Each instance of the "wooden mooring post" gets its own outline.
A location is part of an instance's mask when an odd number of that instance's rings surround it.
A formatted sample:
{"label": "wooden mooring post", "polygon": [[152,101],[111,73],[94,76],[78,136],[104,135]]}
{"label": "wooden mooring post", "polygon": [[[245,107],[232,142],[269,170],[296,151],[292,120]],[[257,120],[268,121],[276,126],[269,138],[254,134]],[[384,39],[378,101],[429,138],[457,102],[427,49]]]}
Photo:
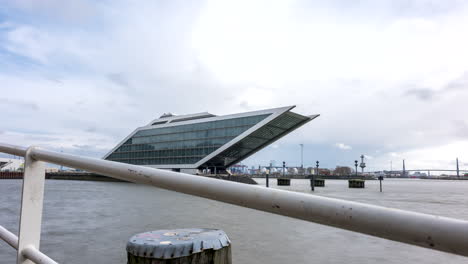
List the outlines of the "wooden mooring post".
{"label": "wooden mooring post", "polygon": [[349,187],[350,188],[365,188],[365,180],[359,179],[350,179],[349,181],[348,179]]}
{"label": "wooden mooring post", "polygon": [[291,179],[287,178],[277,178],[277,185],[280,186],[290,186],[290,183]]}
{"label": "wooden mooring post", "polygon": [[128,264],[232,264],[231,251],[231,243],[224,231],[216,229],[192,228],[189,229],[160,230],[142,233],[135,235],[129,239],[126,247]]}
{"label": "wooden mooring post", "polygon": [[315,179],[314,182],[315,187],[325,187],[325,180],[323,179]]}
{"label": "wooden mooring post", "polygon": [[314,191],[315,189],[315,187],[325,187],[325,181],[324,179],[316,178],[315,179],[315,175],[312,175],[310,179],[311,190]]}
{"label": "wooden mooring post", "polygon": [[382,192],[382,186],[383,176],[379,176],[378,179],[379,179],[380,187],[380,192]]}

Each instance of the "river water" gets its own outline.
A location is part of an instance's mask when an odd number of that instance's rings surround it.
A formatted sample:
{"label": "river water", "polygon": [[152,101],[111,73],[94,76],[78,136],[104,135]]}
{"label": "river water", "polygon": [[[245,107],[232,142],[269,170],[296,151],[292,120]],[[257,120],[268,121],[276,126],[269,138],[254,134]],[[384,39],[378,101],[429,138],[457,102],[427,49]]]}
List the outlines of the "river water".
{"label": "river water", "polygon": [[[233,263],[344,263],[350,264],[375,263],[468,263],[467,258],[395,242],[303,221],[275,215],[146,186],[128,183],[47,180],[46,185],[42,231],[41,250],[60,263],[126,263],[125,245],[129,237],[137,233],[151,230],[194,227],[221,228],[228,234],[233,244]],[[468,181],[455,181],[404,179],[387,179],[383,181],[384,192],[379,192],[378,181],[366,181],[366,189],[348,189],[346,180],[326,180],[326,188],[317,188],[313,194],[451,217],[468,220]],[[0,180],[0,224],[17,234],[19,217],[21,180]],[[276,180],[270,180],[270,187],[300,192],[311,193],[308,180],[293,179],[289,187],[276,187]],[[15,263],[16,251],[0,239],[0,263]],[[265,185],[265,179],[255,179],[260,184]]]}

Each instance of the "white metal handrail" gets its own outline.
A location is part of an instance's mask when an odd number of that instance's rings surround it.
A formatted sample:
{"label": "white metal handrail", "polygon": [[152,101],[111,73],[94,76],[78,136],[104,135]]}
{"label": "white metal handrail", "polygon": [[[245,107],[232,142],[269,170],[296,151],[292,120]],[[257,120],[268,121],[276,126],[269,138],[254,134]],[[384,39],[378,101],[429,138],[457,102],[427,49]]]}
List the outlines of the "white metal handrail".
{"label": "white metal handrail", "polygon": [[[34,263],[41,264],[59,264],[53,260],[43,253],[41,252],[33,246],[28,246],[23,250],[22,254],[28,259],[34,261]],[[1,238],[11,246],[16,249],[18,249],[18,237],[4,228],[5,227],[0,226],[0,238]]]}
{"label": "white metal handrail", "polygon": [[[39,174],[43,169],[33,165],[38,162],[48,162],[80,169],[123,180],[151,185],[165,189],[215,200],[272,213],[291,217],[383,238],[468,257],[468,221],[389,208],[301,193],[287,191],[214,179],[164,170],[97,159],[55,152],[36,147],[25,148],[6,144],[0,144],[0,152],[21,156],[25,156],[26,163],[23,187],[22,215],[26,213],[23,209],[30,206],[24,196],[28,194],[26,186],[34,171]],[[20,220],[19,250],[22,246],[22,235],[23,220],[23,216]],[[32,210],[37,210],[40,205],[36,205]],[[31,245],[38,247],[35,242]],[[40,200],[42,207],[42,196]]]}
{"label": "white metal handrail", "polygon": [[16,249],[18,248],[18,240],[17,236],[10,232],[2,226],[0,226],[0,238],[1,238],[7,243],[11,246]]}

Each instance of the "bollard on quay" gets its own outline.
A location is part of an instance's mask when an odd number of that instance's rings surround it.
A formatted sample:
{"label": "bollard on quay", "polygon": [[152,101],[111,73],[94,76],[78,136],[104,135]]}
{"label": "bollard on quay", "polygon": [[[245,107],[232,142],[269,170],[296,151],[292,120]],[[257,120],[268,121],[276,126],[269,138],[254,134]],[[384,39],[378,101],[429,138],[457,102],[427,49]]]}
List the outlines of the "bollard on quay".
{"label": "bollard on quay", "polygon": [[365,180],[359,179],[350,179],[349,181],[348,179],[349,187],[350,188],[365,188]]}
{"label": "bollard on quay", "polygon": [[378,179],[380,183],[380,192],[382,192],[382,180],[384,179],[383,176],[379,176]]}
{"label": "bollard on quay", "polygon": [[325,187],[325,179],[314,179],[314,186],[317,187]]}
{"label": "bollard on quay", "polygon": [[129,240],[126,247],[128,264],[231,264],[231,243],[228,237],[224,231],[217,229],[191,228],[189,229],[157,230],[134,235]]}
{"label": "bollard on quay", "polygon": [[310,180],[311,190],[314,191],[315,191],[315,177],[316,176],[312,175]]}
{"label": "bollard on quay", "polygon": [[277,186],[290,186],[290,183],[291,179],[287,178],[277,178]]}

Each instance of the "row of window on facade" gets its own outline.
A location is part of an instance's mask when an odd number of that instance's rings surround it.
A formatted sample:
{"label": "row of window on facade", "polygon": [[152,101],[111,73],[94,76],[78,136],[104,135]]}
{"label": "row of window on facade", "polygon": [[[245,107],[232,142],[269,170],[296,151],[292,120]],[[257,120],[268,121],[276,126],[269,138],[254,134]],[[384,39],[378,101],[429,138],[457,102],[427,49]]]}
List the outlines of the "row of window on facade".
{"label": "row of window on facade", "polygon": [[148,165],[169,164],[193,164],[199,161],[203,157],[183,157],[179,158],[162,158],[142,159],[131,159],[117,160],[120,162],[137,165]]}
{"label": "row of window on facade", "polygon": [[132,144],[142,144],[149,143],[168,142],[190,140],[205,139],[212,138],[235,137],[246,131],[250,127],[244,126],[243,127],[229,128],[213,130],[207,130],[192,132],[171,134],[150,136],[142,137],[132,137]]}
{"label": "row of window on facade", "polygon": [[203,148],[207,147],[220,146],[233,139],[233,137],[225,137],[227,138],[205,139],[187,141],[171,142],[154,143],[133,145],[123,145],[116,150],[116,152],[141,151],[157,150],[174,149],[197,148]]}
{"label": "row of window on facade", "polygon": [[135,135],[137,137],[157,135],[178,133],[189,132],[201,130],[205,130],[222,129],[231,127],[250,126],[250,127],[256,124],[260,121],[267,117],[269,114],[264,115],[245,117],[228,119],[222,120],[191,124],[175,126],[162,128],[148,129],[138,131]]}
{"label": "row of window on facade", "polygon": [[110,155],[108,159],[118,159],[139,158],[147,158],[156,157],[154,158],[163,157],[171,157],[194,156],[205,156],[219,148],[221,146],[213,146],[209,147],[199,148],[177,149],[172,149],[156,151],[124,152],[115,152]]}

